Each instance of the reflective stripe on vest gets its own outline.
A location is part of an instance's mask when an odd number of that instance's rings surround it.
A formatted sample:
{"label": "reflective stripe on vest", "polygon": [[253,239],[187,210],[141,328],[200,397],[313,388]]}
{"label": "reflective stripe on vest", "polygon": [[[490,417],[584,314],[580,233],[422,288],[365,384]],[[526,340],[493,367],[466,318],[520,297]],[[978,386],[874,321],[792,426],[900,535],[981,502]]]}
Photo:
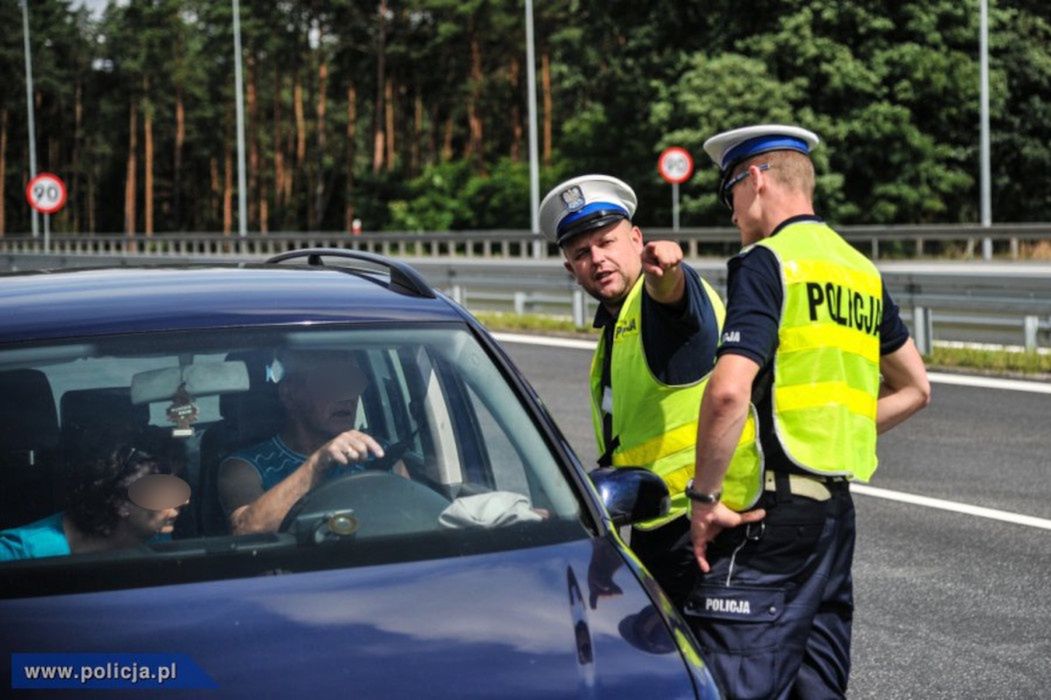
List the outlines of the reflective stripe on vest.
{"label": "reflective stripe on vest", "polygon": [[[646,360],[641,331],[644,278],[640,277],[625,299],[614,328],[610,378],[613,389],[612,435],[619,438],[619,444],[612,456],[613,466],[639,466],[647,468],[661,476],[670,491],[671,506],[667,516],[634,524],[641,529],[653,529],[687,512],[688,502],[684,494],[685,484],[693,476],[698,412],[709,374],[692,383],[683,385],[666,385],[653,375]],[[606,450],[602,430],[602,365],[607,343],[602,336],[592,360],[590,383],[593,424],[600,454]],[[722,302],[712,288],[702,279],[700,280],[716,316],[720,332],[725,313]]]}
{"label": "reflective stripe on vest", "polygon": [[772,251],[779,262],[784,293],[772,387],[773,421],[776,435],[790,460],[805,470],[824,475],[844,475],[867,482],[876,469],[876,410],[879,388],[879,330],[882,317],[882,281],[876,267],[825,224],[808,222],[789,225],[776,235],[756,243]]}

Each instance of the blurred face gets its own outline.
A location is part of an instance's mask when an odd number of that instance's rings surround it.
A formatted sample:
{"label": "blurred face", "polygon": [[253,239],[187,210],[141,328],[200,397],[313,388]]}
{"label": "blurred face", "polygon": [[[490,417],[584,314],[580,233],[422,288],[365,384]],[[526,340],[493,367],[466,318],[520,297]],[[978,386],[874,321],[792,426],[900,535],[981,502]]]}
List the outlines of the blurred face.
{"label": "blurred face", "polygon": [[618,308],[641,274],[641,256],[643,244],[641,231],[625,219],[607,227],[575,236],[563,248],[565,259],[564,266],[587,293],[607,307]]}
{"label": "blurred face", "polygon": [[359,400],[367,385],[365,374],[349,356],[321,356],[316,360],[307,363],[290,378],[286,400],[290,417],[320,439],[327,440],[354,427]]}
{"label": "blurred face", "polygon": [[182,507],[189,503],[190,487],[185,481],[172,475],[152,473],[141,476],[129,485],[126,505],[122,512],[126,525],[141,541],[145,541],[157,534],[170,534]]}
{"label": "blurred face", "polygon": [[146,509],[129,502],[126,521],[129,528],[138,535],[140,540],[146,541],[157,534],[171,534],[174,528],[175,521],[179,514],[181,506],[168,508],[160,510],[152,510]]}

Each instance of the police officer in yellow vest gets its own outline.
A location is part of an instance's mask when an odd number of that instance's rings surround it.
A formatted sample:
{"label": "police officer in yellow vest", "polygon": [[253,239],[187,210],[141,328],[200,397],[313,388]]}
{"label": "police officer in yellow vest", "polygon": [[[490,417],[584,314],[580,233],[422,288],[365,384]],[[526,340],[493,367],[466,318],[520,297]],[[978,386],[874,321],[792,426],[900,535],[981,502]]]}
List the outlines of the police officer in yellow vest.
{"label": "police officer in yellow vest", "polygon": [[673,496],[670,511],[666,517],[635,525],[630,545],[672,599],[680,607],[698,574],[690,542],[684,487],[693,470],[697,407],[713,363],[724,309],[720,299],[692,268],[683,264],[680,245],[670,241],[644,242],[641,230],[631,222],[638,204],[634,191],[622,181],[605,175],[585,175],[563,182],[546,195],[540,206],[541,233],[563,249],[566,268],[586,292],[601,303],[593,324],[603,332],[592,362],[590,381],[591,406],[601,466],[643,466],[661,475]]}
{"label": "police officer in yellow vest", "polygon": [[[701,403],[697,442],[696,473],[689,486],[693,546],[702,577],[686,603],[687,613],[709,661],[730,697],[842,697],[846,692],[850,663],[854,512],[847,481],[868,481],[877,467],[876,436],[928,404],[931,394],[923,363],[875,266],[816,216],[813,209],[814,169],[808,153],[819,143],[814,133],[794,126],[763,125],[731,130],[707,140],[705,149],[722,171],[720,193],[740,231],[743,249],[729,264],[727,311],[717,362]],[[762,459],[741,461],[735,451],[742,428],[757,413]]]}

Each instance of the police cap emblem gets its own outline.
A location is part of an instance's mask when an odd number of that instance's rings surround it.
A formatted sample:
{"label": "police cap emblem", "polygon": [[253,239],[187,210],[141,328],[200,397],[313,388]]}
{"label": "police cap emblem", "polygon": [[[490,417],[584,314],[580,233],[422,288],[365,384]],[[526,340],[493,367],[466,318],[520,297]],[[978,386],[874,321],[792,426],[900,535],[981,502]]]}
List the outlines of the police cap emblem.
{"label": "police cap emblem", "polygon": [[578,210],[584,206],[586,202],[582,189],[578,186],[572,186],[563,191],[560,195],[566,210],[571,212]]}

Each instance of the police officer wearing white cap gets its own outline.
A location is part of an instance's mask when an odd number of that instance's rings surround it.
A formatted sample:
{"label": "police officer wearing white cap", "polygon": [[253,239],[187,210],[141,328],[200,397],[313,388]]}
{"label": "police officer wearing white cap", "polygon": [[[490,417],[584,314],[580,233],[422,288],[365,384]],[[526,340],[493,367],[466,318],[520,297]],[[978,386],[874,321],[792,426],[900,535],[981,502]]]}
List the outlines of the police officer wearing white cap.
{"label": "police officer wearing white cap", "polygon": [[586,292],[601,303],[593,324],[603,331],[591,366],[590,389],[593,422],[602,466],[643,466],[662,476],[672,497],[669,515],[634,525],[630,545],[676,604],[680,607],[698,575],[690,541],[684,485],[693,471],[697,407],[713,362],[724,309],[720,299],[693,269],[683,263],[682,249],[673,241],[644,242],[641,230],[631,222],[638,205],[634,191],[621,180],[605,175],[583,175],[559,184],[544,199],[539,210],[542,235],[562,247],[565,267]]}
{"label": "police officer wearing white cap", "polygon": [[[730,697],[842,697],[848,685],[853,604],[851,571],[855,534],[848,480],[867,481],[876,469],[876,436],[907,418],[929,402],[930,390],[923,363],[875,266],[813,213],[814,167],[808,154],[820,143],[816,134],[796,126],[762,125],[727,131],[708,140],[704,148],[721,170],[720,194],[741,234],[743,251],[729,262],[727,313],[716,365],[700,406],[695,475],[689,486],[693,545],[698,566],[704,573],[687,602],[687,612],[706,656]],[[740,435],[757,431],[762,449],[757,453],[741,449]]]}

